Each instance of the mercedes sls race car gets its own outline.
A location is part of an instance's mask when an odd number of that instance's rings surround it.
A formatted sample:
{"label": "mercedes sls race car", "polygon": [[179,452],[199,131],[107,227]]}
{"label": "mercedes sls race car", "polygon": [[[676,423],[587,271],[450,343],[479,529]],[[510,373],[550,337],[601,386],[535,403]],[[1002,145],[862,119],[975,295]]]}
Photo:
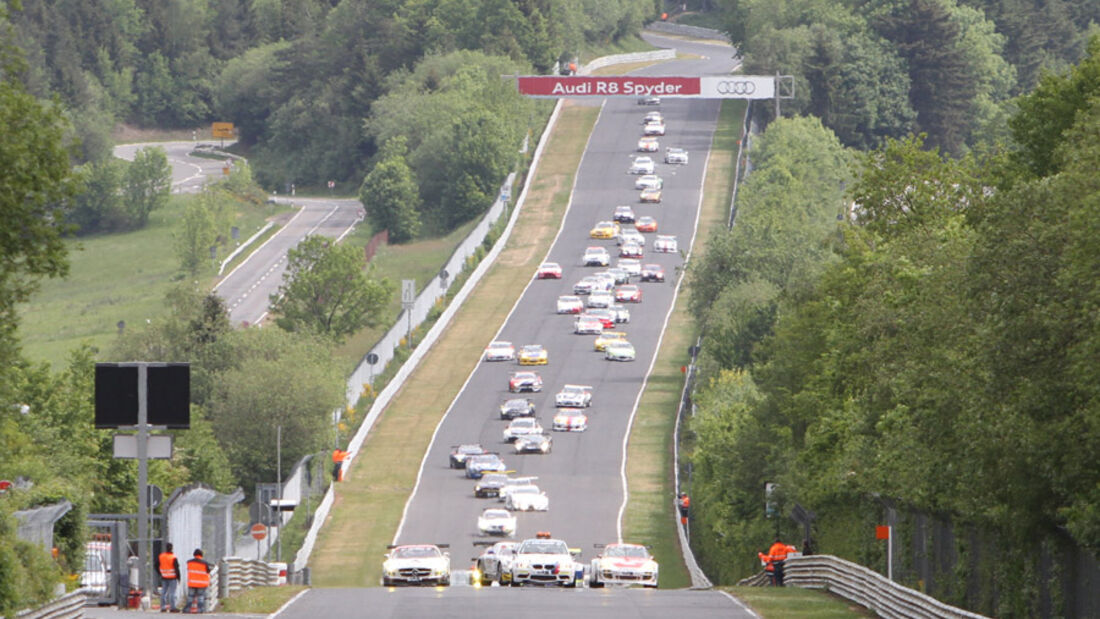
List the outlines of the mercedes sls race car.
{"label": "mercedes sls race car", "polygon": [[536,344],[522,346],[518,356],[518,361],[520,365],[546,365],[548,362],[548,352],[542,345]]}
{"label": "mercedes sls race car", "polygon": [[587,247],[582,258],[584,266],[596,266],[607,267],[610,263],[610,257],[606,248],[598,246]]}
{"label": "mercedes sls race car", "polygon": [[495,543],[475,541],[474,546],[489,546],[477,557],[471,558],[474,563],[471,572],[471,583],[483,586],[488,586],[495,581],[507,585],[510,578],[510,571],[514,554],[514,550],[519,542],[504,541]]}
{"label": "mercedes sls race car", "polygon": [[687,165],[689,159],[687,151],[681,148],[674,148],[670,147],[666,149],[664,160],[666,164],[678,164]]}
{"label": "mercedes sls race car", "polygon": [[609,344],[616,341],[626,341],[627,334],[623,332],[607,331],[602,333],[594,342],[594,350],[597,352],[604,352]]}
{"label": "mercedes sls race car", "polygon": [[575,314],[580,313],[584,305],[583,301],[577,296],[571,295],[563,295],[558,298],[556,306],[556,313],[561,314]]}
{"label": "mercedes sls race car", "polygon": [[554,585],[569,587],[575,587],[579,580],[583,580],[583,566],[576,558],[580,550],[572,551],[564,541],[550,538],[548,534],[540,533],[536,538],[526,539],[516,547],[510,574],[510,583],[514,586],[529,584]]}
{"label": "mercedes sls race car", "polygon": [[450,559],[449,554],[440,549],[450,547],[445,544],[436,545],[425,544],[421,545],[389,545],[390,552],[384,556],[382,586],[411,585],[435,585],[448,586],[450,582]]}
{"label": "mercedes sls race car", "polygon": [[641,152],[657,152],[659,149],[659,142],[657,137],[650,136],[640,138],[637,144],[637,150]]}
{"label": "mercedes sls race car", "polygon": [[476,498],[483,498],[496,497],[500,498],[503,490],[514,485],[527,484],[538,479],[532,476],[527,477],[513,478],[505,473],[487,473],[479,479],[475,485],[474,491]]}
{"label": "mercedes sls race car", "polygon": [[519,455],[530,454],[547,454],[551,453],[552,447],[552,437],[547,434],[529,434],[516,437],[513,444],[515,453]]}
{"label": "mercedes sls race car", "polygon": [[466,464],[465,474],[467,478],[474,479],[480,479],[484,474],[492,472],[502,472],[508,469],[507,467],[497,454],[493,453],[477,455],[467,457]]}
{"label": "mercedes sls race car", "polygon": [[647,233],[654,233],[658,231],[658,224],[656,219],[651,216],[643,216],[638,218],[635,224],[635,228],[640,232]]}
{"label": "mercedes sls race car", "polygon": [[507,361],[515,359],[515,349],[511,342],[505,341],[492,341],[485,350],[484,357],[485,361]]}
{"label": "mercedes sls race car", "polygon": [[505,479],[498,491],[498,501],[502,503],[506,502],[508,494],[516,488],[523,487],[531,485],[538,480],[538,476],[526,476],[524,477],[509,477]]}
{"label": "mercedes sls race car", "polygon": [[615,543],[606,545],[595,545],[600,552],[591,562],[589,573],[589,586],[595,588],[611,585],[641,585],[654,588],[658,586],[658,565],[645,546],[636,544]]}
{"label": "mercedes sls race car", "polygon": [[613,215],[613,220],[618,223],[634,223],[636,217],[633,208],[628,205],[620,205],[615,208]]}
{"label": "mercedes sls race car", "polygon": [[562,268],[559,263],[550,262],[546,262],[541,264],[537,271],[536,275],[537,279],[562,279]]}
{"label": "mercedes sls race car", "polygon": [[647,156],[639,156],[634,159],[631,166],[630,171],[631,174],[653,174],[655,170],[655,163],[651,157]]}
{"label": "mercedes sls race car", "polygon": [[567,384],[555,395],[555,407],[562,407],[581,408],[590,406],[594,387],[586,385]]}
{"label": "mercedes sls race car", "polygon": [[507,510],[498,508],[486,508],[480,515],[478,519],[478,530],[481,535],[492,535],[511,536],[515,534],[517,523],[516,516]]}
{"label": "mercedes sls race car", "polygon": [[658,235],[653,245],[654,251],[662,253],[676,253],[678,250],[678,245],[676,237],[671,235]]}
{"label": "mercedes sls race car", "polygon": [[542,379],[537,373],[528,371],[521,371],[512,373],[509,380],[509,391],[514,393],[525,392],[538,392],[542,390]]}
{"label": "mercedes sls race car", "polygon": [[586,309],[593,308],[606,309],[614,303],[614,295],[610,292],[593,292],[588,298],[585,303]]}
{"label": "mercedes sls race car", "polygon": [[661,282],[665,281],[665,273],[663,267],[658,264],[645,264],[642,268],[640,275],[641,282]]}
{"label": "mercedes sls race car", "polygon": [[533,417],[536,413],[536,407],[532,400],[528,398],[513,398],[505,401],[500,407],[500,419],[511,420],[520,417]]}
{"label": "mercedes sls race car", "polygon": [[554,431],[571,432],[584,432],[587,428],[588,417],[583,410],[576,408],[562,408],[557,411],[553,419],[552,427]]}
{"label": "mercedes sls race car", "polygon": [[449,458],[449,462],[450,468],[458,469],[465,468],[466,459],[470,456],[484,454],[488,452],[479,444],[462,444],[453,446]]}
{"label": "mercedes sls race car", "polygon": [[615,300],[618,302],[624,302],[639,303],[642,299],[642,293],[639,287],[635,285],[625,285],[618,287],[615,291]]}
{"label": "mercedes sls race car", "polygon": [[605,348],[605,359],[613,361],[634,361],[636,356],[636,352],[634,347],[629,341],[621,341],[609,342]]}
{"label": "mercedes sls race car", "polygon": [[536,485],[532,484],[513,486],[505,495],[505,508],[512,511],[548,511],[549,500],[545,492],[541,491]]}
{"label": "mercedes sls race car", "polygon": [[504,442],[511,442],[522,436],[541,434],[543,433],[543,428],[534,417],[520,417],[512,420],[510,424],[503,430],[502,436]]}

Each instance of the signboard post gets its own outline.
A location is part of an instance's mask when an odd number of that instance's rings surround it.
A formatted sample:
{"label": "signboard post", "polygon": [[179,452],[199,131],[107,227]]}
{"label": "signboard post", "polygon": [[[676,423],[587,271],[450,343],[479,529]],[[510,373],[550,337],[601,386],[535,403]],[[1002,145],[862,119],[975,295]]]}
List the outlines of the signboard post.
{"label": "signboard post", "polygon": [[[264,540],[267,536],[267,528],[264,524],[257,522],[250,527],[250,533],[252,538],[258,542]],[[261,561],[261,544],[257,543],[257,555],[256,560]]]}
{"label": "signboard post", "polygon": [[235,132],[233,123],[229,122],[213,122],[211,126],[212,133],[212,137],[217,138],[222,140],[221,146],[224,148],[224,140],[227,138],[231,139],[234,138]]}
{"label": "signboard post", "polygon": [[407,341],[409,349],[412,350],[411,331],[411,311],[415,304],[415,292],[416,284],[415,280],[410,279],[402,280],[402,306],[406,313],[407,317]]}

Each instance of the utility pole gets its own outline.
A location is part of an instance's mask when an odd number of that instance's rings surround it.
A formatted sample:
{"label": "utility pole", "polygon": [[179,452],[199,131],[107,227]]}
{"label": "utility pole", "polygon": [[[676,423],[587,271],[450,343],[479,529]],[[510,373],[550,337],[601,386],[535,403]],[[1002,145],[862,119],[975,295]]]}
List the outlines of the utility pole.
{"label": "utility pole", "polygon": [[276,521],[278,528],[276,561],[281,561],[281,539],[282,541],[281,529],[283,513],[281,474],[281,425],[277,425],[277,484],[278,508],[276,511]]}
{"label": "utility pole", "polygon": [[137,367],[138,375],[138,401],[137,448],[139,495],[138,531],[139,587],[144,592],[150,592],[149,560],[150,556],[148,516],[148,439],[149,435],[148,414],[148,363],[139,363]]}

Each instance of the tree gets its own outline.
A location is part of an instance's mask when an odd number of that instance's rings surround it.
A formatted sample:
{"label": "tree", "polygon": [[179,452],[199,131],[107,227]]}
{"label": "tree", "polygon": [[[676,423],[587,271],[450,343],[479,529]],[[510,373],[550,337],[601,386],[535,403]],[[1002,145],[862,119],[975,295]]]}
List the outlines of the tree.
{"label": "tree", "polygon": [[394,289],[388,280],[373,280],[363,270],[361,249],[348,245],[338,245],[331,240],[320,236],[309,236],[288,253],[288,265],[278,292],[272,295],[271,308],[280,327],[293,332],[299,331],[321,335],[338,341],[366,326],[377,323]]}
{"label": "tree", "polygon": [[210,248],[216,244],[217,234],[213,214],[204,202],[209,193],[205,191],[202,197],[189,201],[185,209],[179,227],[173,236],[175,241],[177,254],[180,260],[181,269],[193,275],[197,274],[204,266],[208,266],[210,258]]}
{"label": "tree", "polygon": [[77,227],[77,235],[85,235],[103,231],[110,231],[125,228],[126,217],[122,207],[121,184],[124,165],[121,161],[112,158],[86,164],[80,168],[84,179],[84,191],[76,196],[70,219]]}
{"label": "tree", "polygon": [[146,225],[150,212],[165,205],[169,199],[171,186],[171,172],[164,149],[156,147],[138,149],[133,160],[127,168],[123,180],[124,207],[131,227],[140,228]]}
{"label": "tree", "polygon": [[413,240],[419,232],[421,225],[419,211],[420,201],[416,182],[405,158],[407,151],[407,139],[403,136],[396,136],[386,143],[379,155],[379,161],[365,178],[360,189],[360,200],[366,209],[369,218],[376,230],[389,230],[389,241],[397,243]]}

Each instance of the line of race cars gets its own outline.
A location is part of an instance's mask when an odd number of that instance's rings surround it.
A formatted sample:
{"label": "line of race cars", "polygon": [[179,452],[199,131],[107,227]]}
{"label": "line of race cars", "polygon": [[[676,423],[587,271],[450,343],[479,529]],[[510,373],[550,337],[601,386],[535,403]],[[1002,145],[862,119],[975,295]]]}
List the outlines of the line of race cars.
{"label": "line of race cars", "polygon": [[[644,263],[648,234],[653,236],[651,252],[676,254],[679,250],[675,235],[659,235],[656,214],[638,214],[631,205],[617,205],[607,219],[599,220],[589,233],[590,239],[616,242],[617,263],[612,267],[609,246],[590,245],[580,259],[583,267],[603,267],[572,285],[571,293],[559,296],[553,313],[574,316],[573,333],[596,336],[592,347],[610,361],[634,361],[635,349],[618,325],[630,323],[628,304],[642,303],[643,287],[633,282],[665,282],[665,267],[656,262]],[[598,553],[587,566],[580,561],[580,551],[544,531],[523,541],[486,539],[473,542],[486,550],[471,559],[470,582],[479,586],[536,584],[574,587],[585,581],[590,588],[612,584],[657,587],[659,567],[644,545],[623,543],[597,545]],[[495,498],[504,505],[484,508],[477,520],[478,535],[509,538],[516,534],[518,512],[549,510],[549,496],[536,485],[537,477],[513,477],[499,453],[476,443],[453,445],[449,457],[449,467],[464,470],[466,479],[475,480],[474,495],[479,498]],[[524,369],[510,372],[507,385],[509,396],[499,407],[500,419],[508,422],[501,436],[516,455],[552,453],[553,437],[538,421],[536,403],[525,394],[542,393],[544,386],[538,371]],[[418,544],[391,546],[383,565],[382,585],[417,584],[449,585],[451,581],[450,558],[446,545]],[[555,413],[550,428],[553,432],[586,432],[593,398],[593,386],[565,383],[554,396]],[[523,367],[549,364],[549,351],[537,342],[516,347],[511,341],[498,340],[487,345],[482,359],[487,362],[514,362]],[[663,182],[651,157],[636,156],[630,168],[643,209],[661,204]],[[659,111],[646,113],[637,151],[658,152],[658,137],[665,134],[665,123]],[[539,280],[562,280],[564,271],[559,263],[543,262],[534,276]],[[666,165],[688,165],[688,154],[681,149],[667,148],[664,160]]]}

